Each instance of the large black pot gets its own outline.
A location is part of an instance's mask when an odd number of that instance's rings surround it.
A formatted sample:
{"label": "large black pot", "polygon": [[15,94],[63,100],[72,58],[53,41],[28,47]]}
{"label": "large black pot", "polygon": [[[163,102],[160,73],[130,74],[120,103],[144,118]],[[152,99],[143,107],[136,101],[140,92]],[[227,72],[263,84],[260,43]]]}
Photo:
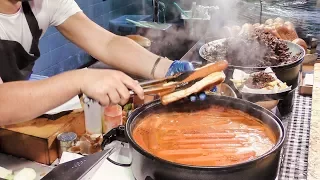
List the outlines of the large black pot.
{"label": "large black pot", "polygon": [[[305,50],[300,46],[291,42],[287,41],[286,42],[287,44],[290,52],[294,55],[300,53],[298,60],[290,64],[283,65],[277,66],[271,66],[272,70],[274,71],[276,75],[282,82],[286,82],[288,86],[292,86],[292,90],[284,96],[281,97],[278,107],[282,115],[284,115],[290,112],[291,112],[293,105],[293,101],[294,93],[297,88],[299,84],[299,76],[301,71],[302,65],[305,55]],[[234,69],[239,69],[244,71],[248,73],[260,71],[264,71],[267,67],[249,67],[238,65],[237,66],[237,62],[231,62],[225,72],[227,77],[226,82],[228,84],[232,87],[234,87],[232,82],[230,80],[232,77]],[[253,102],[257,101],[261,100],[258,96],[255,101],[253,97],[249,100]],[[236,92],[238,96],[239,97],[243,96],[234,88],[233,88]],[[265,96],[266,100],[273,99],[275,98],[270,98],[269,96]]]}
{"label": "large black pot", "polygon": [[[129,117],[126,126],[123,130],[123,132],[118,133],[118,136],[122,134],[126,136],[126,140],[129,144],[132,160],[131,167],[134,177],[138,180],[212,180],[232,180],[236,179],[243,180],[271,180],[276,178],[279,163],[281,148],[285,138],[285,132],[282,122],[273,114],[269,111],[259,106],[244,100],[222,96],[210,96],[203,102],[199,102],[193,103],[188,101],[184,102],[180,101],[166,106],[162,105],[159,100],[150,103],[142,106],[134,111]],[[255,159],[247,162],[235,165],[220,167],[204,167],[183,165],[167,161],[154,156],[141,148],[134,140],[132,136],[132,133],[137,124],[148,114],[158,112],[179,111],[194,110],[206,108],[210,107],[212,105],[218,105],[237,109],[247,113],[261,120],[272,129],[275,134],[277,139],[277,143],[270,151]],[[110,134],[104,136],[104,146],[106,142],[110,142]]]}
{"label": "large black pot", "polygon": [[[300,53],[298,60],[292,63],[283,65],[275,66],[270,66],[280,80],[287,83],[288,86],[292,86],[292,88],[296,88],[298,85],[299,75],[299,71],[300,73],[302,63],[304,59],[305,54],[305,50],[300,46],[291,42],[287,41],[286,42],[290,52],[294,55]],[[234,69],[238,69],[242,70],[246,72],[252,72],[263,71],[268,67],[249,67],[238,65],[237,66],[237,62],[230,62],[226,73],[228,78],[229,77],[233,77],[232,76]]]}

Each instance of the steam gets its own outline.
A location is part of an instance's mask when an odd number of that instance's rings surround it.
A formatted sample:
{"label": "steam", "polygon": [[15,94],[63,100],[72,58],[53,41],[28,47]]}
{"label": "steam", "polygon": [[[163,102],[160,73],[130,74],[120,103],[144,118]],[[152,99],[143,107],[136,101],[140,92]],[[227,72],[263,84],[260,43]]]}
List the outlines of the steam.
{"label": "steam", "polygon": [[[172,11],[178,15],[174,18],[180,18],[180,12],[176,6],[172,3],[175,2],[184,10],[189,12],[192,8],[192,3],[196,2],[197,6],[219,7],[217,8],[210,9],[210,19],[203,19],[189,18],[184,20],[184,23],[181,27],[174,25],[165,31],[157,30],[153,28],[148,31],[143,33],[139,32],[138,33],[150,39],[150,40],[154,42],[152,46],[158,55],[164,55],[159,52],[168,51],[181,50],[181,52],[171,52],[175,58],[180,58],[192,47],[187,45],[186,41],[191,41],[196,42],[201,39],[214,39],[223,38],[225,35],[223,30],[223,26],[227,25],[231,25],[241,24],[239,17],[239,11],[237,7],[240,0],[222,0],[224,1],[216,0],[175,0],[160,0],[160,6],[164,3],[166,7],[165,8],[166,14],[169,14],[168,11]],[[152,7],[147,8],[145,4],[142,13],[152,14]],[[159,19],[163,21],[163,10]],[[150,6],[153,0],[149,0],[149,4]],[[169,16],[164,19],[168,20]]]}
{"label": "steam", "polygon": [[256,36],[251,31],[249,34],[241,35],[241,37],[230,38],[227,40],[226,47],[227,48],[226,53],[227,51],[226,57],[228,60],[230,64],[239,66],[252,67],[256,67],[256,65],[260,64],[264,64],[264,58],[270,50],[269,50],[267,46],[258,41],[258,39],[252,37]]}

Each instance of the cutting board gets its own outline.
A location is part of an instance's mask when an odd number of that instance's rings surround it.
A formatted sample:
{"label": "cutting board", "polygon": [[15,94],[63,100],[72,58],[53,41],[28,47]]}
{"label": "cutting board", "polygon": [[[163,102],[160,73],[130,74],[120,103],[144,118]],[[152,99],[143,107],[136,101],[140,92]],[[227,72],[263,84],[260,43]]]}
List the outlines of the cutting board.
{"label": "cutting board", "polygon": [[60,118],[56,120],[51,120],[44,118],[40,118],[30,121],[16,125],[12,125],[0,128],[0,151],[4,153],[12,155],[45,164],[49,165],[55,161],[58,157],[59,148],[57,138],[56,140],[57,135],[63,132],[75,132],[78,136],[78,137],[85,133],[85,126],[84,113],[78,111],[67,115]]}

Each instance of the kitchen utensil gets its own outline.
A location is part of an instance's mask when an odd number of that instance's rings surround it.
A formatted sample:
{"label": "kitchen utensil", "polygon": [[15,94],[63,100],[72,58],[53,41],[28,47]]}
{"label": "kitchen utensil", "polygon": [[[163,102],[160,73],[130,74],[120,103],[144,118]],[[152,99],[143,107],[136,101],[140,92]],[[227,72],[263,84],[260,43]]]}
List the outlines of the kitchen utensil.
{"label": "kitchen utensil", "polygon": [[[160,95],[161,93],[161,96],[174,92],[174,91],[189,87],[198,81],[214,72],[215,72],[217,64],[215,63],[211,63],[207,65],[200,68],[195,69],[195,70],[182,73],[175,74],[175,75],[160,79],[142,82],[141,81],[140,85],[143,89],[145,95]],[[136,93],[132,91],[130,91],[130,95],[136,95]],[[217,62],[218,65],[220,63],[218,62]],[[219,61],[222,62],[223,64],[223,61]]]}
{"label": "kitchen utensil", "polygon": [[102,164],[106,159],[109,156],[115,152],[121,145],[117,144],[115,144],[113,148],[87,156],[74,160],[61,164],[56,167],[50,172],[45,176],[41,179],[44,180],[52,180],[57,179],[70,180],[77,180],[90,179],[96,171]]}
{"label": "kitchen utensil", "polygon": [[[195,69],[195,70],[177,74],[169,77],[157,80],[154,80],[141,83],[140,84],[144,90],[145,95],[146,94],[155,94],[155,93],[163,95],[168,94],[175,91],[175,90],[189,87],[198,81],[216,71],[220,71],[216,69],[221,69],[220,65],[226,62],[222,61],[219,61],[221,62],[213,63],[209,64],[200,68]],[[131,92],[132,96],[135,92]]]}
{"label": "kitchen utensil", "polygon": [[[122,135],[117,138],[125,139],[129,144],[132,160],[131,169],[134,175],[137,180],[144,180],[148,177],[153,180],[160,180],[164,179],[169,180],[178,180],[182,179],[187,180],[200,180],[219,179],[228,180],[239,179],[254,180],[258,179],[265,180],[276,179],[281,149],[285,139],[285,132],[284,127],[280,119],[271,112],[269,110],[247,101],[230,97],[213,95],[208,97],[205,101],[199,102],[179,101],[165,106],[158,100],[144,105],[133,112],[129,117],[125,128],[114,129],[113,134],[108,133],[104,138],[103,146],[117,139],[116,135]],[[229,166],[213,167],[206,167],[183,165],[161,159],[149,153],[140,147],[135,141],[132,136],[132,133],[136,126],[143,118],[149,114],[154,113],[177,111],[193,111],[211,106],[212,105],[217,105],[240,110],[249,114],[259,119],[272,130],[276,137],[276,144],[270,151],[258,157],[246,162]]]}

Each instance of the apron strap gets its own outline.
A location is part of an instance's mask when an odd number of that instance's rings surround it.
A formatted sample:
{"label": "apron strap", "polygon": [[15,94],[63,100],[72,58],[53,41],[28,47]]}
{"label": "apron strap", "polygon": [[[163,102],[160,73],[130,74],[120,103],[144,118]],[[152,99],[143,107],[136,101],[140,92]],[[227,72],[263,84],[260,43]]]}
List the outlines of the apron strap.
{"label": "apron strap", "polygon": [[42,33],[42,29],[39,28],[39,26],[38,22],[31,9],[30,5],[28,1],[22,1],[22,6],[28,25],[30,30],[33,37],[31,46],[30,53],[37,57],[40,57],[39,43],[39,39],[40,39]]}

